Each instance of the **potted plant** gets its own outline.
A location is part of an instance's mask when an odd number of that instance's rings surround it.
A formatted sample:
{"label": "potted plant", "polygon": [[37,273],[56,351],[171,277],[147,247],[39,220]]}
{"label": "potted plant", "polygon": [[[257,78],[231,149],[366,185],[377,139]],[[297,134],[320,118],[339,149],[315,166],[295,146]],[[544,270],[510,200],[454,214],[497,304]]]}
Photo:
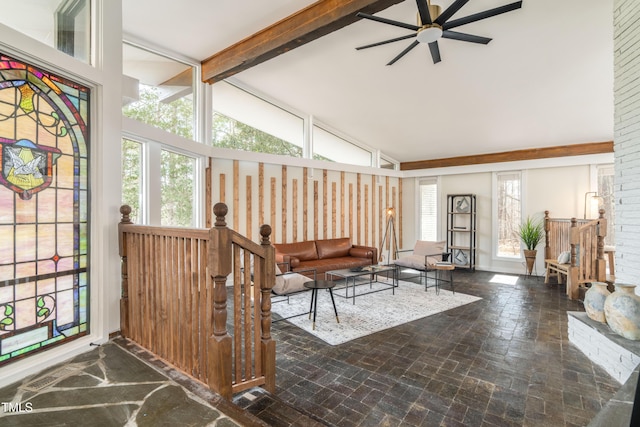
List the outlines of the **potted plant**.
{"label": "potted plant", "polygon": [[535,261],[537,253],[536,249],[538,245],[543,238],[544,232],[543,222],[527,216],[526,220],[520,224],[518,232],[519,236],[525,247],[524,251],[528,274],[531,275]]}

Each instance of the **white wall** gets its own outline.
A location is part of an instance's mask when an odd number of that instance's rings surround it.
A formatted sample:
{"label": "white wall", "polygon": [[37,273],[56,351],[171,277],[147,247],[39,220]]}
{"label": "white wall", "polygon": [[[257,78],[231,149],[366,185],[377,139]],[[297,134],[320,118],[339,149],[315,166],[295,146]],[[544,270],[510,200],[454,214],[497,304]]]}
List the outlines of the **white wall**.
{"label": "white wall", "polygon": [[[584,209],[584,193],[596,190],[590,188],[591,176],[591,165],[595,161],[602,163],[612,163],[613,155],[603,155],[598,157],[584,156],[581,162],[580,158],[565,159],[565,166],[555,160],[551,162],[545,160],[514,164],[502,164],[486,165],[482,168],[469,167],[470,173],[464,173],[464,168],[457,168],[455,173],[447,174],[440,170],[440,211],[441,217],[439,234],[444,241],[446,237],[446,210],[447,194],[459,194],[470,193],[477,195],[477,249],[476,268],[480,270],[519,274],[525,273],[524,259],[512,260],[497,259],[493,256],[492,175],[494,171],[517,170],[523,171],[523,214],[543,218],[545,210],[549,210],[551,217],[560,218],[583,217]],[[414,179],[403,179],[405,214],[407,219],[410,212],[417,212],[418,199],[415,190],[411,193],[407,191],[409,187],[415,188]],[[411,248],[415,242],[418,228],[415,217],[405,225],[404,236],[405,248]],[[544,242],[538,247],[537,268],[538,275],[544,275]],[[432,176],[429,170],[423,170],[423,176]],[[414,172],[418,177],[421,172]]]}
{"label": "white wall", "polygon": [[[614,90],[615,104],[614,139],[615,161],[616,217],[616,282],[640,285],[640,199],[640,87],[638,83],[640,76],[640,57],[637,46],[640,42],[640,10],[637,0],[616,0],[614,6],[614,72],[615,86]],[[636,288],[636,293],[640,293],[640,289]]]}

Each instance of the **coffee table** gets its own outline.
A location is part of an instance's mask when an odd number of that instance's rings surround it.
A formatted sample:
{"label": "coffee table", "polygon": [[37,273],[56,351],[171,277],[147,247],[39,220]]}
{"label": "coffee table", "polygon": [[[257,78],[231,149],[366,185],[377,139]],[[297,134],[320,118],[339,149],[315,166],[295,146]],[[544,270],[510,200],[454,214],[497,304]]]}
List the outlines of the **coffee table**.
{"label": "coffee table", "polygon": [[[387,286],[392,289],[392,294],[395,294],[395,289],[398,285],[397,280],[396,269],[394,265],[375,265],[363,267],[360,269],[346,269],[332,270],[325,273],[325,277],[329,277],[333,280],[337,278],[345,280],[345,292],[344,296],[339,294],[336,295],[346,298],[352,298],[354,305],[356,294],[356,286],[367,284],[371,285],[373,283],[379,283]],[[391,283],[378,281],[378,276],[383,273],[387,274],[387,280],[390,272],[392,274]],[[382,288],[360,293],[357,295],[364,295],[387,290],[387,288]],[[369,276],[369,281],[356,284],[356,279],[365,276]],[[349,284],[351,281],[352,295],[349,297]]]}

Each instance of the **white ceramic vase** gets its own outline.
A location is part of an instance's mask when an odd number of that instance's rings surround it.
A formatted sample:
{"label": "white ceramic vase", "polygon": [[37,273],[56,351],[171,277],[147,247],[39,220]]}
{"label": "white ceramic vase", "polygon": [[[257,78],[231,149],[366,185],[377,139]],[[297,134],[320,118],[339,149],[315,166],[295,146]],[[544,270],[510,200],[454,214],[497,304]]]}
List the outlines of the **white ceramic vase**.
{"label": "white ceramic vase", "polygon": [[607,323],[614,332],[623,337],[632,340],[640,340],[640,296],[635,294],[635,289],[636,285],[620,284],[616,284],[614,292],[606,298],[604,308]]}

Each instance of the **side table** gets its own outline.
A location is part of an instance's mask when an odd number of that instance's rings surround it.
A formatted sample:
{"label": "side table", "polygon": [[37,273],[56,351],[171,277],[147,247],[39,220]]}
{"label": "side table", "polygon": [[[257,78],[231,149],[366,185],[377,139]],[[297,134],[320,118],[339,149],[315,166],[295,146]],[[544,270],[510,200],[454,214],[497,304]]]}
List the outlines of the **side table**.
{"label": "side table", "polygon": [[[453,272],[455,269],[455,265],[452,263],[436,263],[433,267],[435,270],[436,294],[439,294],[440,282],[449,282],[451,285],[451,291],[455,294],[453,279]],[[442,278],[442,275],[449,271],[449,279],[447,280]]]}
{"label": "side table", "polygon": [[331,298],[334,310],[336,317],[337,323],[340,323],[339,320],[334,298],[332,291],[336,284],[332,281],[324,280],[315,280],[313,281],[305,282],[303,286],[312,290],[311,303],[309,313],[309,318],[311,318],[311,313],[313,310],[313,322],[312,329],[315,330],[316,317],[317,309],[318,289],[324,289],[328,290]]}

